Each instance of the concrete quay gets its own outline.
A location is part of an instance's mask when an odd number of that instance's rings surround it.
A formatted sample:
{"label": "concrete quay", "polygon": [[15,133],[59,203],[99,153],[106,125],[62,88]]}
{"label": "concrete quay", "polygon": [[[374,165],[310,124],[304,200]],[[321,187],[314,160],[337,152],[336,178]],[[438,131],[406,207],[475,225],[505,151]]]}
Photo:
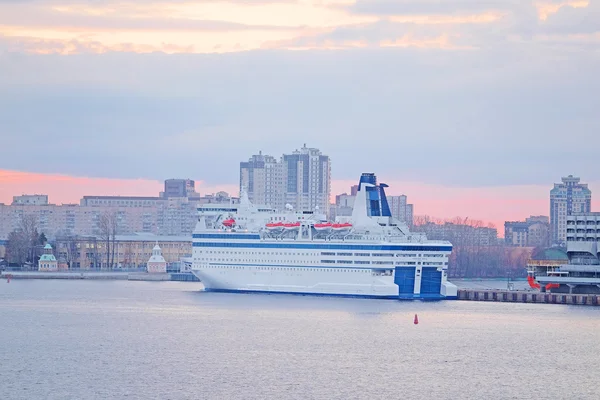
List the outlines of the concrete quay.
{"label": "concrete quay", "polygon": [[120,280],[143,281],[199,281],[192,273],[176,273],[150,274],[143,272],[120,272],[76,271],[47,272],[33,271],[3,271],[0,275],[2,279],[56,279],[79,280],[87,279],[88,280]]}
{"label": "concrete quay", "polygon": [[458,289],[458,300],[471,301],[506,302],[521,303],[563,304],[574,305],[600,306],[600,295],[590,294],[545,293],[528,291],[492,290],[464,289]]}

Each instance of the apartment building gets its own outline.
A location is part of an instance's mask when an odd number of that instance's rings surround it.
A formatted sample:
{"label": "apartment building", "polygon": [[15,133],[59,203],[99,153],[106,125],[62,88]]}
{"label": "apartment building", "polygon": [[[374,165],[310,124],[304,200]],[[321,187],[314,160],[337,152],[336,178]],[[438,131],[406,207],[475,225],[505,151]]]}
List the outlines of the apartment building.
{"label": "apartment building", "polygon": [[240,162],[240,190],[246,190],[251,201],[256,204],[268,206],[280,210],[289,204],[296,210],[311,211],[318,209],[325,214],[329,208],[329,202],[331,190],[331,172],[330,159],[319,150],[315,148],[309,148],[305,145],[301,148],[296,150],[289,154],[284,154],[279,161],[271,156],[262,154],[254,155],[246,162]]}
{"label": "apartment building", "polygon": [[532,216],[523,221],[506,221],[504,225],[504,232],[505,244],[509,246],[522,247],[546,247],[550,246],[551,238],[550,224],[549,217],[545,216]]}
{"label": "apartment building", "polygon": [[592,193],[587,184],[580,183],[580,178],[570,175],[567,177],[563,177],[561,183],[555,183],[553,188],[550,192],[550,223],[553,243],[565,245],[567,239],[567,217],[579,213],[587,213],[591,212],[591,197]]}
{"label": "apartment building", "polygon": [[[203,196],[199,196],[194,190],[187,190],[195,186],[184,179],[178,190],[185,189],[187,194],[195,197],[169,197],[111,196],[84,196],[78,204],[49,204],[47,195],[36,195],[34,199],[21,196],[10,205],[0,204],[0,238],[6,239],[11,231],[18,229],[25,214],[35,216],[38,230],[50,238],[62,235],[100,235],[99,223],[103,214],[114,213],[117,220],[119,234],[141,233],[161,235],[191,235],[197,221],[197,206],[201,204],[238,202],[240,198],[233,198],[224,192]],[[172,194],[176,189],[171,189]]]}

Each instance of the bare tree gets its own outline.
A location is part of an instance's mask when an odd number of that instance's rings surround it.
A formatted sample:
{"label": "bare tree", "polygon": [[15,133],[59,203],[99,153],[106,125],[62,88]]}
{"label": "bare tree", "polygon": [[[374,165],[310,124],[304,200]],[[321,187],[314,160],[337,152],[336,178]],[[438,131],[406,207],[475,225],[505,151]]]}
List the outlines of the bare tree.
{"label": "bare tree", "polygon": [[116,241],[116,237],[118,230],[118,219],[116,211],[112,210],[111,211],[107,211],[100,215],[98,221],[98,227],[100,234],[100,238],[105,245],[106,267],[110,270],[114,265]]}
{"label": "bare tree", "polygon": [[25,236],[21,231],[16,230],[9,233],[7,246],[6,251],[6,257],[9,263],[13,263],[17,264],[21,267],[27,260],[28,252],[29,248]]}
{"label": "bare tree", "polygon": [[69,268],[69,269],[73,268],[73,263],[78,257],[79,249],[78,251],[77,244],[79,239],[77,235],[73,235],[68,233],[61,232],[57,232],[55,236],[56,249],[59,257],[63,257]]}

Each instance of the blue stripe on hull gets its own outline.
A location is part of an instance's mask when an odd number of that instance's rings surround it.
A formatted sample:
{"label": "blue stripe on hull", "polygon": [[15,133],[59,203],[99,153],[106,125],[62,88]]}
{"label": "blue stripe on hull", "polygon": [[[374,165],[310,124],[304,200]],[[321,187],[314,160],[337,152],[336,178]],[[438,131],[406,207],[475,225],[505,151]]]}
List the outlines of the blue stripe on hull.
{"label": "blue stripe on hull", "polygon": [[[450,299],[441,295],[436,296],[430,295],[423,296],[416,294],[412,297],[408,297],[404,296],[400,297],[397,295],[390,296],[388,295],[384,296],[372,295],[334,294],[321,293],[299,292],[268,291],[233,289],[216,289],[213,288],[209,289],[204,289],[205,292],[222,293],[254,294],[264,294],[269,295],[278,294],[304,296],[327,297],[356,298],[367,299],[398,300],[417,300],[430,301]],[[456,297],[452,298],[456,300]]]}
{"label": "blue stripe on hull", "polygon": [[308,250],[324,250],[373,251],[421,251],[444,252],[452,252],[452,245],[390,245],[373,245],[351,244],[326,244],[292,243],[282,243],[260,242],[256,243],[248,242],[199,242],[193,241],[193,247],[214,247],[221,248],[225,247],[240,248],[280,249],[285,250],[299,249]]}

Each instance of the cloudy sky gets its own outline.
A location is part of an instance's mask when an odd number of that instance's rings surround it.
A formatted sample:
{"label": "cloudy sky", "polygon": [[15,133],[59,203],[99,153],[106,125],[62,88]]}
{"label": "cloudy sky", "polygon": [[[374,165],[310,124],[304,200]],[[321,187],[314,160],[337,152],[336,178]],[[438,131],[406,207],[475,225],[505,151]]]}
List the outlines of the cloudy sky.
{"label": "cloudy sky", "polygon": [[600,0],[248,0],[153,1],[70,0],[0,0],[0,201],[9,202],[13,193],[47,192],[55,202],[77,201],[82,194],[155,194],[164,178],[188,177],[201,181],[200,191],[204,193],[223,188],[235,192],[240,162],[259,150],[277,156],[306,144],[331,156],[333,163],[334,192],[344,191],[364,171],[376,172],[394,194],[405,193],[414,201],[417,213],[442,217],[469,216],[495,222],[548,212],[548,189],[567,173],[581,176],[600,197],[598,154],[600,143]]}

